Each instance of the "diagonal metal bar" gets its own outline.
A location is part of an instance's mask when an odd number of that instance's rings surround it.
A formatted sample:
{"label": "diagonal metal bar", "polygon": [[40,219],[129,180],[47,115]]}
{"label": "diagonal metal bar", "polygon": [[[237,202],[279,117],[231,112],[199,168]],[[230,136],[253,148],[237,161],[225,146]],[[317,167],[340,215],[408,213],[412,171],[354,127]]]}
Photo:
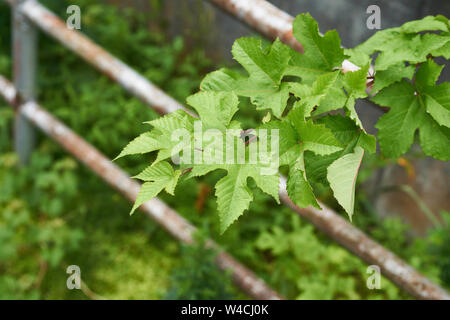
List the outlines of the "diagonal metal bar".
{"label": "diagonal metal bar", "polygon": [[291,15],[281,10],[267,1],[263,0],[207,0],[210,2],[239,20],[245,23],[261,34],[271,39],[279,38],[284,43],[290,46],[295,50],[303,53],[303,46],[294,38],[292,31],[292,23],[294,19]]}
{"label": "diagonal metal bar", "polygon": [[[69,49],[75,52],[84,59],[100,71],[119,84],[126,90],[140,99],[147,104],[152,106],[158,113],[172,112],[180,108],[190,111],[181,105],[174,99],[167,95],[160,89],[154,85],[133,69],[81,34],[73,30],[67,28],[66,24],[50,11],[36,1],[27,0],[22,3],[17,5],[19,10],[31,21],[47,33],[61,42]],[[12,0],[5,0],[11,4]]]}
{"label": "diagonal metal bar", "polygon": [[[301,216],[309,221],[334,240],[369,264],[379,266],[383,274],[398,286],[416,298],[423,299],[450,299],[450,295],[443,289],[433,283],[391,252],[370,238],[331,209],[322,204],[323,211],[311,208],[300,209],[291,202],[286,191],[286,180],[282,176],[280,186],[280,197],[285,205],[291,208]],[[120,83],[124,88],[152,106],[155,101],[155,109],[162,113],[169,113],[179,108],[186,110],[184,106],[171,98],[144,78],[139,76],[139,85],[135,86],[133,82],[138,78],[130,75],[137,73],[127,71],[132,69],[97,45],[79,32],[67,29],[64,23],[52,13],[38,3],[28,0],[22,6],[23,14],[46,33],[52,36],[95,67]],[[242,19],[267,36],[279,36],[284,33],[284,40],[288,45],[293,37],[286,26],[292,22],[290,16],[265,1],[259,0],[240,1],[236,0],[210,0],[218,5],[230,3],[239,4],[235,10],[231,12],[232,4],[224,8]],[[271,27],[263,27],[246,16],[253,9],[260,10],[266,15],[252,16],[252,19],[261,18]],[[148,93],[145,88],[156,88],[155,95],[150,94],[152,99],[143,99]],[[294,48],[300,50],[299,46],[293,43]],[[166,105],[165,101],[172,101]]]}
{"label": "diagonal metal bar", "polygon": [[[21,104],[15,88],[10,82],[0,75],[0,95],[23,116],[63,147],[105,181],[130,200],[134,202],[140,189],[140,184],[133,180],[122,170],[92,146],[32,100]],[[219,252],[216,259],[218,266],[223,270],[231,270],[233,279],[238,287],[250,296],[256,299],[282,299],[278,294],[265,284],[265,282],[223,250],[220,250],[218,245],[211,240],[206,243],[211,247],[218,248]],[[173,236],[181,242],[189,244],[193,242],[193,233],[197,229],[157,197],[141,205],[140,209],[162,226]]]}

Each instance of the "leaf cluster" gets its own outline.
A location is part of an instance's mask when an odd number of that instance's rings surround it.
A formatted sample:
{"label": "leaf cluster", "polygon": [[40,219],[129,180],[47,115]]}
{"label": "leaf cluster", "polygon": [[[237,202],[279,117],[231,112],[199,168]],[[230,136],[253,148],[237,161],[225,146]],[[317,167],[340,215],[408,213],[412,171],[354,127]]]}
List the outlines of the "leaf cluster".
{"label": "leaf cluster", "polygon": [[[295,51],[277,39],[267,46],[257,39],[243,38],[236,40],[232,48],[233,57],[245,69],[246,75],[225,68],[212,72],[205,77],[200,86],[200,92],[188,97],[187,102],[198,114],[197,119],[183,111],[178,111],[151,122],[152,130],[141,135],[126,146],[119,156],[157,151],[157,156],[153,164],[137,177],[145,181],[132,212],[141,204],[158,195],[161,189],[173,194],[177,181],[203,175],[216,170],[223,170],[227,173],[215,186],[222,233],[249,207],[254,195],[248,185],[248,177],[255,181],[256,186],[278,202],[279,177],[278,167],[287,167],[287,191],[291,200],[300,207],[314,206],[321,209],[311,186],[318,181],[331,188],[336,199],[351,219],[354,211],[355,188],[358,171],[365,152],[372,153],[376,151],[376,139],[365,130],[355,108],[356,100],[367,98],[390,109],[378,122],[378,139],[383,153],[389,157],[399,157],[408,150],[418,128],[423,152],[441,160],[449,160],[450,89],[447,83],[435,85],[443,67],[434,62],[434,56],[449,56],[449,20],[442,16],[430,17],[406,23],[402,27],[380,31],[364,43],[352,50],[343,50],[337,31],[333,30],[321,35],[316,21],[308,14],[301,14],[293,21],[293,34],[304,47],[304,54]],[[249,99],[256,109],[269,112],[256,129],[268,129],[270,141],[276,138],[273,133],[278,132],[279,149],[274,160],[274,150],[269,148],[270,164],[265,163],[259,159],[253,163],[234,161],[192,162],[196,154],[203,159],[211,155],[234,155],[243,147],[248,161],[251,143],[262,138],[256,134],[252,139],[238,139],[251,131],[234,118],[243,99]],[[214,129],[225,137],[237,140],[230,146],[216,143],[215,139],[199,142],[194,133],[199,127],[202,134]],[[189,138],[181,143],[172,139],[172,133],[182,129],[189,133]],[[178,154],[188,160],[174,170],[169,160]],[[263,169],[274,168],[270,173],[262,174]],[[377,54],[373,70],[371,60]]]}

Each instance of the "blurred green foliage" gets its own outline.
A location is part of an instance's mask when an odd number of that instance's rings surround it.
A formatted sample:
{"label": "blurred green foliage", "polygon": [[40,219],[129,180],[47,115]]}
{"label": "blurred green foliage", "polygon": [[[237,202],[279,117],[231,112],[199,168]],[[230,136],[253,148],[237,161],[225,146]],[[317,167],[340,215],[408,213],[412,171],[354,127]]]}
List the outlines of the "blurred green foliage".
{"label": "blurred green foliage", "polygon": [[[88,298],[82,291],[66,289],[66,266],[73,264],[80,265],[83,281],[95,292],[109,299],[167,298],[210,299],[243,297],[230,284],[229,276],[217,270],[213,262],[215,253],[199,244],[192,247],[182,247],[165,232],[142,214],[128,216],[131,204],[72,158],[60,146],[41,135],[29,167],[19,167],[11,145],[13,111],[0,100],[0,298],[36,299],[41,298],[61,299]],[[381,290],[369,290],[366,286],[366,265],[287,209],[279,207],[269,197],[257,191],[249,213],[221,237],[218,233],[218,220],[212,187],[221,176],[219,172],[196,180],[189,180],[177,187],[177,197],[165,195],[161,198],[255,272],[285,297],[304,299],[400,299],[409,297],[383,278]],[[135,125],[159,116],[153,110],[136,99],[50,38],[41,34],[39,46],[38,100],[47,109],[110,158],[115,157],[127,142],[147,128]],[[82,31],[180,101],[196,90],[203,75],[213,69],[213,64],[205,57],[201,48],[188,50],[181,38],[169,39],[160,31],[150,31],[147,25],[148,17],[131,9],[122,9],[86,0],[47,0],[41,2],[64,18],[67,4],[79,4],[82,12]],[[432,232],[428,238],[413,240],[407,236],[408,226],[397,220],[381,220],[371,208],[362,190],[356,204],[355,224],[411,263],[433,280],[449,286],[449,224]],[[0,1],[0,73],[11,76],[9,8]],[[117,164],[133,175],[142,170],[146,163],[141,156],[118,160]],[[249,128],[264,114],[255,112],[250,105],[238,114]],[[375,158],[361,175],[363,180],[376,167],[384,164]],[[155,5],[151,22],[164,32],[165,22],[158,19]],[[320,198],[326,202],[332,197],[323,191]],[[337,203],[327,202],[338,210]]]}
{"label": "blurred green foliage", "polygon": [[183,245],[181,249],[181,260],[179,266],[173,269],[170,278],[171,284],[164,299],[175,300],[187,300],[210,299],[230,300],[234,297],[238,297],[238,294],[231,284],[230,272],[223,272],[218,269],[215,260],[217,253],[214,249],[205,246],[205,237],[200,234],[196,234],[196,242],[192,245]]}

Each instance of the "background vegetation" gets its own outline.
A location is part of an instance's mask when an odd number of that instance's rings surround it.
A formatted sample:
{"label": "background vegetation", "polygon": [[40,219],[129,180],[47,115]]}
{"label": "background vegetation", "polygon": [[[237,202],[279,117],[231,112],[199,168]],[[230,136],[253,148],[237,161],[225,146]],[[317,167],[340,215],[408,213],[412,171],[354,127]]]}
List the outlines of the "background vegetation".
{"label": "background vegetation", "polygon": [[[52,141],[42,135],[28,167],[19,167],[10,142],[14,112],[0,100],[0,299],[84,299],[104,297],[110,299],[209,299],[246,298],[232,286],[228,275],[217,270],[213,262],[215,253],[203,248],[201,239],[206,235],[214,238],[226,249],[286,297],[302,299],[401,299],[410,298],[383,277],[381,290],[369,290],[366,286],[366,265],[287,209],[277,206],[273,200],[257,191],[249,212],[222,236],[218,236],[218,220],[212,187],[221,175],[212,174],[196,181],[190,180],[177,188],[177,197],[163,196],[164,200],[200,229],[199,244],[191,247],[181,246],[159,227],[142,214],[127,215],[132,205],[95,176]],[[141,123],[159,117],[156,113],[51,39],[41,34],[39,46],[38,101],[66,124],[109,157],[114,158],[127,142],[146,129]],[[201,77],[219,66],[206,59],[201,48],[188,48],[182,38],[169,39],[164,32],[167,25],[155,11],[152,18],[157,31],[149,31],[148,18],[131,9],[119,10],[115,7],[82,0],[76,2],[82,9],[82,31],[113,54],[132,66],[180,102],[197,90]],[[359,188],[354,224],[394,251],[437,283],[450,287],[450,217],[446,215],[447,224],[435,229],[425,238],[413,239],[407,235],[409,227],[397,219],[381,220]],[[11,78],[10,9],[2,2],[0,6],[0,73]],[[65,267],[73,264],[80,266],[84,283],[83,290],[67,290]],[[142,156],[118,160],[118,164],[133,176],[146,166]],[[359,182],[363,183],[378,166],[389,165],[387,161],[374,156],[366,160]],[[69,0],[48,0],[41,2],[64,18]],[[249,107],[240,116],[250,126],[259,115]],[[339,211],[337,204],[330,201],[330,195],[324,191],[320,197]]]}

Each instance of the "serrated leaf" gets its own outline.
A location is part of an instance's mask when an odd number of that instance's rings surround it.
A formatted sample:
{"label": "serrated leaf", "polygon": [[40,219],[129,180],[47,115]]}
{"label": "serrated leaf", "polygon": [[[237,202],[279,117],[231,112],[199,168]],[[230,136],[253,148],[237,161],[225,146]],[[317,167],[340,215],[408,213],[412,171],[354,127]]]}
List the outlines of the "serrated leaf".
{"label": "serrated leaf", "polygon": [[167,162],[164,161],[148,167],[142,171],[142,172],[132,178],[134,178],[139,179],[143,181],[154,181],[160,179],[162,178],[160,177],[172,177],[174,174],[174,170],[172,166]]}
{"label": "serrated leaf", "polygon": [[[358,127],[355,122],[350,119],[350,118],[339,115],[328,115],[318,120],[332,130],[333,135],[338,139],[342,146],[347,146],[351,144],[350,148],[352,149],[357,145],[361,146],[365,150],[370,153],[374,153],[376,150],[376,138],[372,135],[367,134]],[[352,144],[356,141],[356,145]]]}
{"label": "serrated leaf", "polygon": [[334,68],[339,68],[345,58],[344,51],[341,47],[341,42],[338,34],[336,30],[328,31],[324,36],[320,35],[318,25],[309,13],[297,15],[293,23],[293,33],[295,37],[303,46],[304,50],[304,54],[300,54],[296,52],[291,52],[292,56],[291,66],[288,72],[289,74],[299,76],[305,84],[311,84],[315,81],[317,77],[324,73],[333,71]]}
{"label": "serrated leaf", "polygon": [[360,50],[354,49],[344,49],[344,53],[348,56],[347,60],[358,66],[363,66],[369,64],[370,64],[371,60],[369,55],[364,52]]}
{"label": "serrated leaf", "polygon": [[445,38],[436,34],[430,34],[428,33],[423,35],[417,34],[404,34],[402,33],[390,42],[385,44],[386,45],[383,49],[381,54],[377,58],[375,64],[376,70],[385,70],[392,66],[404,61],[407,61],[412,64],[416,64],[427,60],[427,56],[433,51],[441,47],[450,40],[449,38]]}
{"label": "serrated leaf", "polygon": [[362,98],[367,96],[366,89],[366,85],[367,75],[369,67],[369,63],[359,70],[351,72],[346,72],[344,75],[344,86],[347,92],[352,95],[356,98]]}
{"label": "serrated leaf", "polygon": [[226,68],[222,68],[218,70],[210,73],[201,81],[200,88],[203,91],[227,91],[225,92],[232,91],[238,89],[237,82],[243,77],[236,73]]}
{"label": "serrated leaf", "polygon": [[250,78],[254,81],[267,84],[271,84],[275,86],[279,85],[290,60],[290,49],[278,39],[265,51],[262,50],[261,40],[252,38],[241,38],[236,40],[232,48],[232,52],[234,59],[240,63],[245,68],[249,74]]}
{"label": "serrated leaf", "polygon": [[176,136],[177,132],[184,132],[193,133],[194,128],[194,118],[189,115],[183,110],[179,110],[151,121],[146,122],[154,127],[152,133],[160,145],[158,149],[159,151],[155,162],[160,162],[183,151],[184,150],[191,149],[191,143],[193,138],[193,134],[190,135],[189,140],[184,140],[178,141]]}
{"label": "serrated leaf", "polygon": [[136,177],[147,182],[142,185],[132,209],[130,215],[141,205],[147,201],[155,197],[164,189],[169,193],[173,194],[176,185],[180,174],[180,170],[174,171],[172,167],[169,163],[165,162],[159,162],[150,167],[146,168],[142,173]]}
{"label": "serrated leaf", "polygon": [[421,107],[416,95],[414,87],[403,79],[401,82],[396,83],[385,89],[370,100],[382,106],[387,106],[391,109],[380,118],[375,127],[379,129],[378,138],[381,150],[386,156],[396,158],[408,151],[414,139],[414,133],[419,127],[425,113]]}
{"label": "serrated leaf", "polygon": [[401,31],[407,33],[417,33],[425,31],[449,31],[448,23],[446,23],[439,18],[432,16],[427,16],[422,19],[408,22],[401,26]]}
{"label": "serrated leaf", "polygon": [[[446,59],[450,59],[450,41],[448,41],[442,46],[430,52],[432,56],[438,57],[441,56],[445,58]],[[450,33],[449,33],[445,35],[448,37],[450,37]]]}
{"label": "serrated leaf", "polygon": [[199,93],[192,95],[187,98],[187,103],[195,109],[199,115],[205,129],[211,129],[225,130],[228,126],[233,116],[238,110],[238,105],[239,103],[238,98],[234,92],[200,92]]}
{"label": "serrated leaf", "polygon": [[432,59],[428,59],[426,62],[421,65],[415,76],[415,82],[416,88],[420,91],[424,90],[425,88],[430,86],[434,86],[440,75],[444,66],[441,66],[435,63]]}
{"label": "serrated leaf", "polygon": [[400,28],[391,28],[383,30],[377,32],[367,40],[353,49],[354,51],[358,51],[367,55],[371,55],[378,51],[382,51],[388,48],[388,44],[401,34],[400,32]]}
{"label": "serrated leaf", "polygon": [[247,164],[242,165],[229,165],[224,167],[227,171],[227,175],[217,182],[216,187],[216,193],[220,222],[220,232],[222,233],[248,209],[250,201],[253,199],[252,191],[247,187],[247,180],[250,176],[254,179],[258,187],[263,191],[271,195],[279,202],[278,195],[278,191],[279,179],[278,175],[261,175],[258,166]]}
{"label": "serrated leaf", "polygon": [[317,202],[317,201],[311,187],[306,178],[304,171],[297,169],[294,168],[290,169],[287,181],[287,192],[289,197],[295,204],[301,208],[305,208],[311,205],[319,209],[321,209]]}
{"label": "serrated leaf", "polygon": [[303,84],[297,83],[289,83],[289,91],[302,100],[299,102],[304,105],[305,111],[305,117],[309,117],[312,111],[315,106],[319,106],[324,99],[331,93],[336,93],[332,90],[335,89],[340,75],[339,71],[335,71],[320,75],[314,82],[311,87]]}
{"label": "serrated leaf", "polygon": [[364,132],[361,132],[358,140],[357,145],[361,147],[365,150],[371,154],[376,152],[376,140],[375,136],[368,134]]}
{"label": "serrated leaf", "polygon": [[335,85],[329,89],[328,93],[320,102],[317,109],[313,113],[314,115],[318,115],[334,110],[340,109],[344,107],[347,101],[347,96],[343,89],[343,84],[342,75],[340,74]]}
{"label": "serrated leaf", "polygon": [[137,154],[142,154],[154,151],[158,149],[161,145],[154,137],[154,135],[149,132],[145,132],[130,142],[128,144],[121,152],[113,161],[120,158],[128,155]]}
{"label": "serrated leaf", "polygon": [[359,128],[356,125],[354,121],[347,117],[340,115],[328,115],[318,119],[318,122],[323,123],[327,128],[331,129],[334,136],[338,139],[340,143],[344,146],[348,145],[352,141],[356,139],[360,132]]}
{"label": "serrated leaf", "polygon": [[446,161],[450,161],[450,129],[446,127],[441,126],[429,116],[425,114],[420,130],[420,139],[423,152],[427,155],[439,160]]}
{"label": "serrated leaf", "polygon": [[261,40],[250,38],[241,38],[236,40],[233,46],[232,51],[234,57],[247,71],[249,75],[247,78],[239,76],[239,75],[226,69],[222,69],[208,75],[201,84],[201,89],[205,91],[234,91],[237,95],[249,97],[252,103],[255,104],[258,110],[271,110],[276,117],[280,118],[287,105],[287,101],[289,97],[289,92],[287,86],[281,82],[290,59],[290,48],[277,40],[270,46],[266,49],[262,48]]}
{"label": "serrated leaf", "polygon": [[427,112],[431,115],[438,124],[443,126],[450,127],[450,83],[446,82],[437,86],[431,86],[427,88],[423,93],[424,99],[424,103],[426,107]]}
{"label": "serrated leaf", "polygon": [[415,71],[415,67],[411,65],[405,66],[404,62],[394,65],[390,66],[388,69],[376,72],[375,77],[373,88],[374,91],[379,91],[388,86],[405,78],[407,79],[411,79]]}
{"label": "serrated leaf", "polygon": [[311,205],[319,209],[321,209],[317,202],[311,186],[307,180],[305,172],[304,157],[302,148],[300,149],[300,153],[296,160],[290,167],[286,188],[289,197],[295,204],[301,208],[307,207]]}
{"label": "serrated leaf", "polygon": [[351,221],[354,211],[354,204],[356,180],[359,168],[365,151],[360,147],[356,147],[353,153],[348,154],[336,160],[328,167],[327,174],[327,178],[333,191],[334,196],[339,203],[345,210]]}
{"label": "serrated leaf", "polygon": [[332,131],[323,125],[319,124],[314,124],[308,120],[305,125],[299,128],[300,141],[302,142],[305,151],[309,150],[319,155],[325,155],[334,153],[338,151],[342,150],[342,146],[333,134]]}
{"label": "serrated leaf", "polygon": [[257,89],[253,92],[258,92],[254,94],[246,92],[244,95],[249,94],[251,102],[255,105],[257,110],[271,110],[276,117],[281,118],[282,115],[287,105],[287,102],[289,98],[289,90],[288,86],[284,83],[282,83],[279,88],[273,91],[265,92],[263,90]]}

